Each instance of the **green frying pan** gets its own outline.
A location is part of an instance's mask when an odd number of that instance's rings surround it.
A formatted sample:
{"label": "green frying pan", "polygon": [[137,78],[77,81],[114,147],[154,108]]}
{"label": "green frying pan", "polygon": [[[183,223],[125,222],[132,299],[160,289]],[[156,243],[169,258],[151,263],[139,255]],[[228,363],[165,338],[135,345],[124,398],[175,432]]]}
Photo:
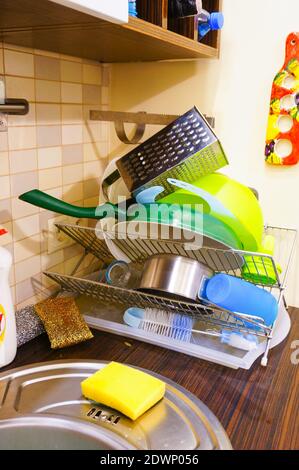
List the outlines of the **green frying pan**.
{"label": "green frying pan", "polygon": [[75,206],[55,198],[45,193],[35,189],[20,196],[19,199],[39,207],[61,214],[77,218],[87,218],[100,220],[106,218],[115,218],[120,223],[140,222],[152,224],[169,225],[181,229],[194,232],[203,236],[203,246],[224,249],[243,249],[242,245],[231,228],[221,221],[209,214],[202,214],[197,211],[195,205],[188,205],[188,210],[183,205],[175,204],[162,204],[158,203],[146,204],[132,204],[127,211],[118,206],[108,203],[94,207],[85,207]]}

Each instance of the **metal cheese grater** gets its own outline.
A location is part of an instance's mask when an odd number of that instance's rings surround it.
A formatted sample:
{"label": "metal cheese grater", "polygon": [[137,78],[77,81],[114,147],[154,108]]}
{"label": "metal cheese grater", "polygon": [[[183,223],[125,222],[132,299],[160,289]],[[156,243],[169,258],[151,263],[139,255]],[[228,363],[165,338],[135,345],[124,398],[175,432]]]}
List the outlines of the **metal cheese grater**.
{"label": "metal cheese grater", "polygon": [[135,196],[141,191],[155,185],[165,186],[165,191],[156,198],[158,199],[176,190],[167,182],[167,178],[175,178],[188,182],[192,182],[205,175],[210,174],[228,164],[227,158],[217,137],[203,115],[195,107],[189,111],[122,158],[117,163],[118,170],[130,192]]}

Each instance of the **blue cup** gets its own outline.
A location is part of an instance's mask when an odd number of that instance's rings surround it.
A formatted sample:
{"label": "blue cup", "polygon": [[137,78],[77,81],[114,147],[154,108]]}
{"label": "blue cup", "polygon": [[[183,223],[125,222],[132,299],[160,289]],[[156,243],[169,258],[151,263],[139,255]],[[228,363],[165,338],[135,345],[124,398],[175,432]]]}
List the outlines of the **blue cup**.
{"label": "blue cup", "polygon": [[[206,289],[206,298],[212,303],[227,310],[260,317],[264,320],[264,324],[269,327],[272,326],[278,315],[278,305],[277,301],[273,295],[267,291],[248,282],[238,278],[225,274],[217,274],[208,281]],[[249,322],[244,322],[247,327],[255,329],[258,328]]]}

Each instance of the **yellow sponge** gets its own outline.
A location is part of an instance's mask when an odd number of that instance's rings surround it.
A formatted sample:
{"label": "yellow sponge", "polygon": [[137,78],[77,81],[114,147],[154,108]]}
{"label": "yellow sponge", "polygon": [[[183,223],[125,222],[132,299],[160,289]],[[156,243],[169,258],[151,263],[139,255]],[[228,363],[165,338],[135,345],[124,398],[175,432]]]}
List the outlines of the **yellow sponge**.
{"label": "yellow sponge", "polygon": [[82,394],[89,399],[103,404],[119,411],[133,420],[138,418],[164,397],[166,388],[164,382],[143,372],[127,366],[113,362],[108,365],[81,383]]}

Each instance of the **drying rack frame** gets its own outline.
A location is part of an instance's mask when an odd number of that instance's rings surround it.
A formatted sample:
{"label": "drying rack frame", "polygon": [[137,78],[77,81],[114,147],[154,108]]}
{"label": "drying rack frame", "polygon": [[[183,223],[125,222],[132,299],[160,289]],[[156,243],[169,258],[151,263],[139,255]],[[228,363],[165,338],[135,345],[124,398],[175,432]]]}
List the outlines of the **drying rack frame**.
{"label": "drying rack frame", "polygon": [[[44,272],[47,276],[59,284],[63,290],[93,297],[104,302],[121,304],[127,306],[134,305],[143,308],[157,308],[172,312],[177,312],[188,315],[212,328],[225,329],[252,334],[266,339],[266,345],[261,363],[266,367],[275,323],[270,328],[264,324],[262,318],[244,315],[237,312],[231,312],[205,302],[192,303],[174,300],[161,296],[157,296],[137,291],[111,286],[84,278],[75,277],[75,274],[85,257],[90,253],[105,264],[109,264],[114,258],[111,253],[111,243],[124,253],[131,262],[141,265],[152,255],[165,253],[185,256],[199,261],[209,265],[217,272],[225,272],[240,278],[242,268],[251,261],[257,272],[261,269],[267,274],[271,268],[271,274],[275,273],[275,280],[270,283],[264,282],[256,284],[272,293],[276,296],[279,306],[282,301],[287,308],[284,291],[287,286],[288,277],[297,239],[297,230],[293,229],[267,226],[264,234],[273,234],[277,242],[275,258],[269,255],[239,250],[221,250],[213,248],[199,248],[193,247],[188,243],[169,240],[155,240],[142,237],[125,237],[115,238],[115,234],[99,228],[82,227],[78,225],[64,224],[57,224],[57,228],[83,247],[85,252],[70,276],[49,272]],[[279,275],[276,262],[282,263],[283,276]]]}

